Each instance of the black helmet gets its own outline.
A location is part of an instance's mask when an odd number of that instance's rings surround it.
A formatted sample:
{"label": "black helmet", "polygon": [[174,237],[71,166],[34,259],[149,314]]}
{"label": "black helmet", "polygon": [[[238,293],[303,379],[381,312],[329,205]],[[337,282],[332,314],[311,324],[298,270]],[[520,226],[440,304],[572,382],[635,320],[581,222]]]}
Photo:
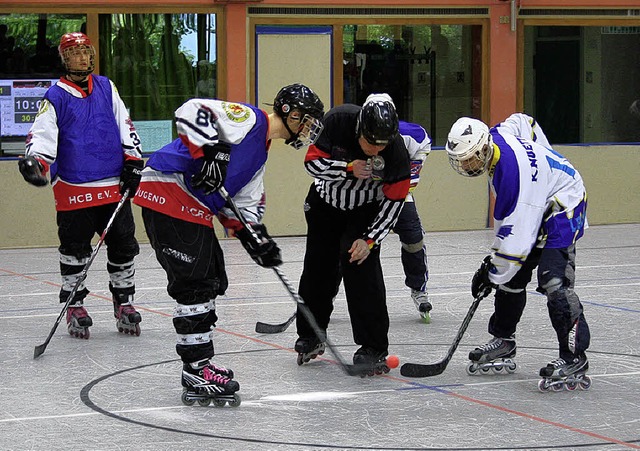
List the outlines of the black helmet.
{"label": "black helmet", "polygon": [[[297,83],[281,88],[275,98],[273,103],[274,111],[282,120],[291,137],[284,142],[298,149],[315,143],[323,128],[321,121],[324,111],[324,106],[322,102],[313,90],[302,84]],[[300,120],[300,125],[297,131],[291,130],[288,123],[288,117],[293,110],[297,110],[301,113]]]}
{"label": "black helmet", "polygon": [[386,144],[398,134],[399,121],[392,99],[386,94],[371,94],[366,100],[360,112],[358,120],[358,134],[362,136],[371,144],[377,145]]}
{"label": "black helmet", "polygon": [[322,102],[313,90],[302,84],[298,83],[286,86],[280,89],[274,100],[274,110],[281,118],[286,119],[290,112],[295,109],[301,110],[302,114],[308,114],[317,119],[321,119],[324,113],[324,106]]}

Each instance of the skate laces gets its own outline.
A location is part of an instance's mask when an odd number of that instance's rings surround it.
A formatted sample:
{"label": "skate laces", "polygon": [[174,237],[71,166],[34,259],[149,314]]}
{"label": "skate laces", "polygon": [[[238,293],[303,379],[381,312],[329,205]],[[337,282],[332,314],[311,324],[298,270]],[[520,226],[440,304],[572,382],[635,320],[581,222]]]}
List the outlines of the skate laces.
{"label": "skate laces", "polygon": [[567,364],[567,363],[564,359],[560,358],[558,358],[553,360],[546,366],[551,366],[555,369],[559,368]]}
{"label": "skate laces", "polygon": [[494,338],[487,343],[478,347],[483,351],[490,351],[495,350],[501,347],[504,341],[506,341],[501,338]]}
{"label": "skate laces", "polygon": [[230,381],[230,379],[223,375],[216,372],[215,369],[216,367],[210,364],[202,368],[202,375],[205,380],[210,381],[223,385]]}
{"label": "skate laces", "polygon": [[84,306],[70,306],[67,311],[68,317],[81,318],[87,317],[88,313]]}

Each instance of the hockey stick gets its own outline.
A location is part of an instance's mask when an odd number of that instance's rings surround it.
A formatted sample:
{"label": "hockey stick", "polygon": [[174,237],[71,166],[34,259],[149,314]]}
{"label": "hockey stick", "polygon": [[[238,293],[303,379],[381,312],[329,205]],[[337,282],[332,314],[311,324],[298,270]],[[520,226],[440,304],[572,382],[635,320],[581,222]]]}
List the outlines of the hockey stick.
{"label": "hockey stick", "polygon": [[[319,326],[313,314],[303,300],[297,293],[286,277],[278,267],[273,267],[273,269],[297,305],[297,309],[304,317],[313,330],[314,333],[318,339],[326,344],[333,354],[340,366],[346,374],[352,376],[361,375],[371,368],[369,365],[356,365],[347,363]],[[255,231],[246,220],[227,191],[223,187],[219,191],[231,209],[242,224],[250,233],[257,243],[260,243],[260,239]],[[295,313],[288,321],[292,322],[296,315]]]}
{"label": "hockey stick", "polygon": [[88,271],[105,239],[106,235],[110,229],[117,215],[123,206],[129,195],[129,190],[126,190],[123,194],[120,200],[108,222],[80,275],[68,297],[49,334],[44,343],[35,347],[34,352],[34,359],[35,359],[44,353],[57,328],[79,288],[80,284],[86,279]]}
{"label": "hockey stick", "polygon": [[468,326],[481,301],[491,292],[491,288],[487,288],[477,296],[469,309],[447,354],[444,359],[436,363],[430,364],[426,364],[406,363],[402,365],[400,372],[402,376],[419,378],[420,377],[428,377],[438,375],[443,373],[461,341]]}
{"label": "hockey stick", "polygon": [[270,324],[258,321],[255,326],[255,330],[257,333],[272,334],[280,333],[285,331],[293,322],[296,318],[297,314],[296,310],[284,323],[276,324]]}

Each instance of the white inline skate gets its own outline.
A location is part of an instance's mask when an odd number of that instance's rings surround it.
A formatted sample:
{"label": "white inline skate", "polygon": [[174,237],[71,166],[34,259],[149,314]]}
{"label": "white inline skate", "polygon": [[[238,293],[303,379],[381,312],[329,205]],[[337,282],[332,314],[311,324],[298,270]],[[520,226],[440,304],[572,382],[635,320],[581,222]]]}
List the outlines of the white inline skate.
{"label": "white inline skate", "polygon": [[425,323],[429,324],[431,321],[430,311],[432,310],[432,305],[429,300],[428,295],[426,291],[422,291],[411,289],[411,295],[412,299],[420,315]]}
{"label": "white inline skate", "polygon": [[495,373],[500,373],[504,370],[507,373],[515,373],[517,365],[513,359],[516,354],[516,343],[514,338],[501,338],[495,337],[487,343],[476,348],[469,353],[469,358],[471,361],[466,368],[468,375],[475,375],[479,373],[488,374],[491,370]]}
{"label": "white inline skate", "polygon": [[567,390],[572,391],[577,389],[588,390],[591,386],[591,378],[586,373],[589,367],[587,356],[582,354],[568,362],[561,358],[555,359],[548,363],[546,367],[541,368],[539,373],[542,378],[538,383],[538,387],[541,392]]}

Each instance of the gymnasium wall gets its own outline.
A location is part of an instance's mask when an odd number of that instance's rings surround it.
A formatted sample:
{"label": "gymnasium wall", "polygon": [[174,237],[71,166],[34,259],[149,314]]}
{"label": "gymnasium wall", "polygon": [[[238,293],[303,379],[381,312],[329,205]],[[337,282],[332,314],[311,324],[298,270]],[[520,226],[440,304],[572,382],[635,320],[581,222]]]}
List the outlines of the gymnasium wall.
{"label": "gymnasium wall", "polygon": [[[619,146],[557,146],[556,150],[570,159],[583,176],[588,190],[588,220],[591,225],[640,222],[640,197],[637,192],[640,185],[640,146],[623,145]],[[428,231],[445,231],[481,229],[487,226],[489,191],[486,177],[466,178],[458,175],[450,168],[444,150],[434,150],[427,158],[415,196],[424,227]],[[51,187],[37,188],[25,183],[17,170],[17,160],[0,160],[0,248],[45,247],[58,245],[53,199]],[[306,231],[303,210],[304,199],[312,181],[303,168],[304,151],[297,151],[280,143],[274,143],[270,152],[265,182],[267,193],[267,212],[264,220],[273,236],[304,235]],[[134,206],[138,237],[141,242],[147,242],[139,208]]]}

